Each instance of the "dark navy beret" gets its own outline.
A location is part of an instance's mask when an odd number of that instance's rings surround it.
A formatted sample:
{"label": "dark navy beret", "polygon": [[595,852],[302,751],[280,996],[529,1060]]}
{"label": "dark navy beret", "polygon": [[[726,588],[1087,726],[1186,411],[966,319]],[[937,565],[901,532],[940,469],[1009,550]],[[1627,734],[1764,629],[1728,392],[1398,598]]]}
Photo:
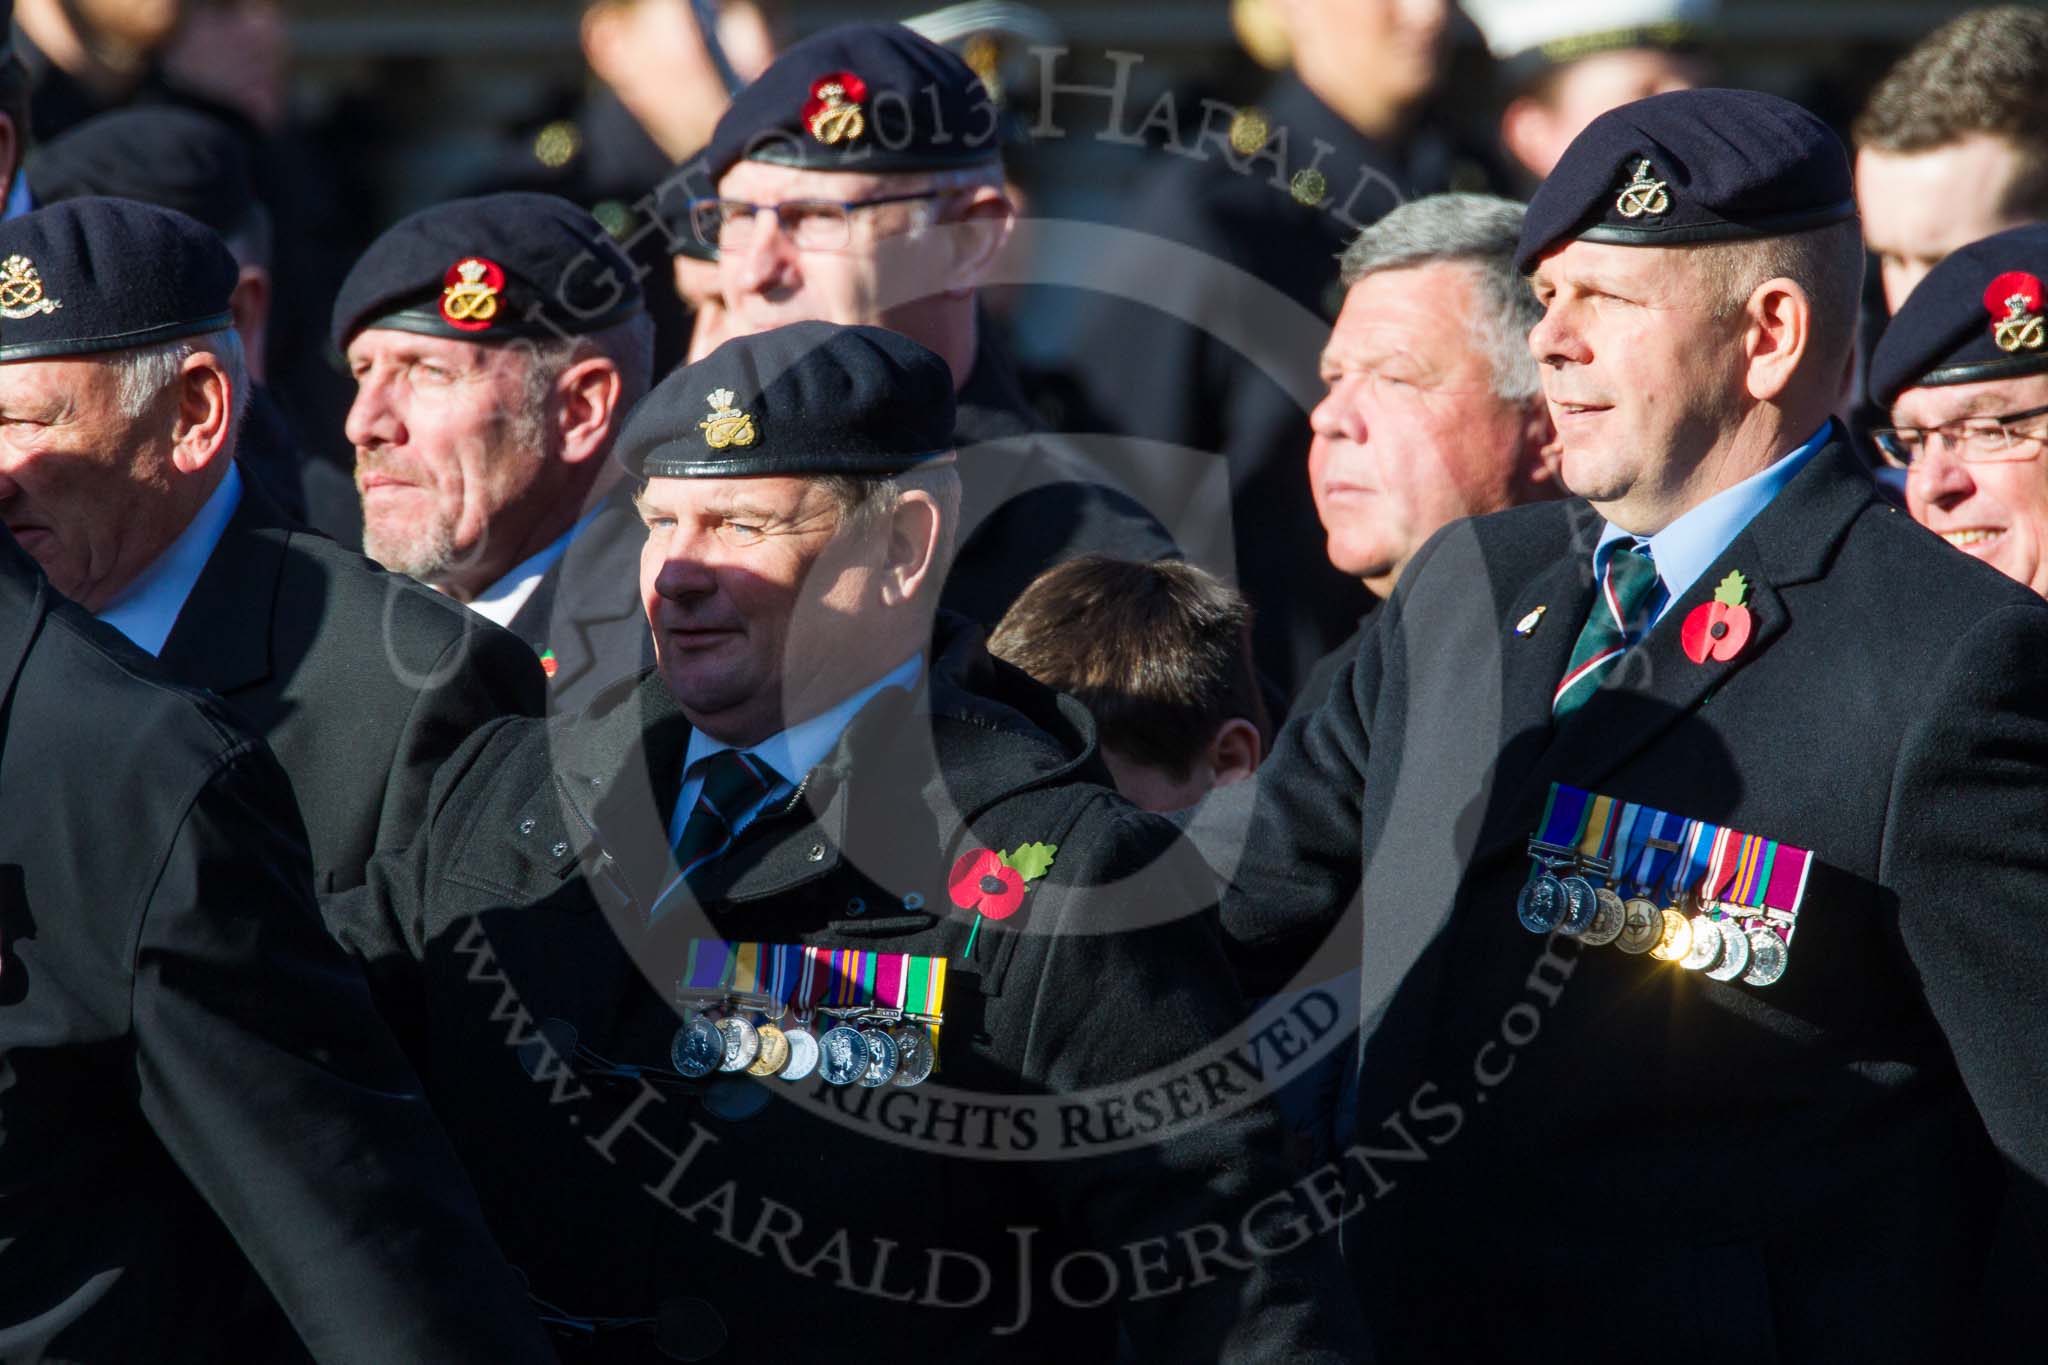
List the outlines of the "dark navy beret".
{"label": "dark navy beret", "polygon": [[257,202],[248,151],[240,135],[227,123],[195,110],[170,106],[114,110],[85,120],[32,151],[24,168],[34,203],[44,205],[86,196],[110,196],[133,199],[180,211],[229,238],[246,229]]}
{"label": "dark navy beret", "polygon": [[644,300],[634,265],[589,212],[558,196],[536,193],[503,193],[442,203],[406,217],[374,241],[343,281],[332,315],[332,341],[342,351],[359,330],[376,327],[478,342],[588,334],[612,326],[640,311]]}
{"label": "dark navy beret", "polygon": [[873,327],[806,321],[728,340],[707,356],[668,375],[637,405],[617,444],[617,458],[634,477],[885,476],[952,456],[955,400],[951,369],[939,356],[899,333]]}
{"label": "dark navy beret", "polygon": [[227,329],[231,324],[230,298],[238,278],[238,266],[216,233],[184,214],[130,200],[92,197],[70,200],[0,223],[0,362],[82,355],[121,350]]}
{"label": "dark navy beret", "polygon": [[1913,290],[1884,330],[1871,360],[1869,386],[1872,400],[1887,408],[1908,388],[1962,384],[2048,371],[2048,319],[2044,319],[2044,280],[2048,280],[2048,225],[2032,225],[2005,231],[1965,246],[1946,256]]}
{"label": "dark navy beret", "polygon": [[958,55],[899,24],[857,23],[828,29],[787,48],[759,78],[739,93],[718,124],[705,154],[714,181],[744,159],[815,170],[875,173],[933,172],[991,164],[1001,160],[1000,114],[979,77]]}
{"label": "dark navy beret", "polygon": [[1568,239],[1637,246],[1665,246],[1743,240],[1792,234],[1848,220],[1856,213],[1850,162],[1841,141],[1818,117],[1790,101],[1752,90],[1700,89],[1664,93],[1621,106],[1598,117],[1580,133],[1530,201],[1516,258],[1517,269],[1527,274],[1546,251]]}

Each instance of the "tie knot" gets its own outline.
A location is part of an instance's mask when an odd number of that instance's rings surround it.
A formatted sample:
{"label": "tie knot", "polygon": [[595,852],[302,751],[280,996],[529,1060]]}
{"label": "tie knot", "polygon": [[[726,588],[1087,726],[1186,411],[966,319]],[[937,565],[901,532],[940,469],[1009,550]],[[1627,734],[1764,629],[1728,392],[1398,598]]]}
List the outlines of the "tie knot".
{"label": "tie knot", "polygon": [[1635,542],[1618,546],[1608,560],[1606,577],[1622,610],[1625,619],[1634,617],[1651,598],[1661,581],[1646,543]]}
{"label": "tie knot", "polygon": [[758,800],[772,790],[779,776],[772,766],[753,754],[726,748],[709,756],[698,765],[703,779],[701,794],[721,815],[727,815]]}

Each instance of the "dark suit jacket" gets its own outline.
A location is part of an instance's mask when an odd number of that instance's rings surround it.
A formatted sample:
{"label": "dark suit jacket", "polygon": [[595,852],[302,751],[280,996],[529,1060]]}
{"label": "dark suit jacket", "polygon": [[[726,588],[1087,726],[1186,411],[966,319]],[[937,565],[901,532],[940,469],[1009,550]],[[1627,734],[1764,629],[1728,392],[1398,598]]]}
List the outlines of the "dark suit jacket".
{"label": "dark suit jacket", "polygon": [[[696,1348],[718,1337],[732,1360],[820,1358],[854,1361],[1110,1361],[1124,1331],[1139,1360],[1353,1361],[1364,1351],[1330,1245],[1294,1207],[1273,1114],[1261,1105],[1168,1127],[1161,1093],[1126,1102],[1118,1083],[1179,1071],[1238,1017],[1207,910],[1214,880],[1162,819],[1135,811],[1108,790],[1085,711],[986,655],[977,632],[952,622],[922,698],[887,690],[862,710],[795,799],[755,820],[698,884],[703,906],[676,909],[643,934],[640,917],[674,870],[666,831],[690,731],[657,672],[620,682],[582,714],[493,725],[447,765],[422,839],[403,854],[376,859],[367,886],[324,903],[334,933],[364,959],[475,1176],[495,1230],[538,1294],[573,1314],[636,1323],[679,1313]],[[734,1077],[683,1083],[668,1065],[683,947],[691,935],[930,955],[950,960],[938,1076],[919,1090],[836,1091],[820,1082]],[[946,877],[963,850],[1056,843],[1056,861],[1014,917],[981,925],[951,906]],[[1084,1246],[1159,1262],[1149,1296],[1128,1277],[1106,1306],[1083,1310],[1100,1292],[1049,1294],[1046,1269]],[[579,1359],[648,1363],[659,1359],[652,1326],[600,1332]],[[1071,1100],[1082,1127],[1019,1106],[1052,1095]],[[1187,1248],[1211,1237],[1235,1251],[1191,1269]],[[1209,1062],[1230,1093],[1251,1073]],[[1019,1268],[1034,1269],[1031,1306],[1019,1303]],[[1243,1257],[1254,1236],[1290,1254]],[[1140,1140],[1111,1152],[1111,1124]]]}
{"label": "dark suit jacket", "polygon": [[319,1361],[538,1361],[550,1358],[521,1290],[486,1235],[473,1193],[360,978],[326,934],[313,904],[305,841],[283,773],[267,750],[209,697],[171,684],[140,650],[51,591],[32,561],[0,530],[0,841],[0,1360],[92,1363],[266,1361],[299,1355],[272,1335],[275,1311],[250,1274],[251,1263]]}
{"label": "dark suit jacket", "polygon": [[[2048,1170],[2048,944],[2041,913],[2048,900],[2048,602],[1950,549],[1879,500],[1840,441],[1826,447],[1740,535],[1580,710],[1553,728],[1549,700],[1592,602],[1591,553],[1602,520],[1581,500],[1526,508],[1447,527],[1417,557],[1320,710],[1289,725],[1265,771],[1225,923],[1254,952],[1325,930],[1362,884],[1366,1043],[1350,1186],[1366,1211],[1346,1232],[1374,1331],[1394,1360],[1613,1359],[1901,1362],[1967,1358],[1999,1185],[2034,1216]],[[1809,848],[1817,857],[1784,979],[1760,989],[1522,929],[1513,908],[1549,783],[1567,783]],[[1680,624],[1732,568],[1750,578],[1754,637],[1733,661],[1695,665],[1680,650]],[[1548,610],[1526,637],[1513,628],[1539,605]]]}
{"label": "dark suit jacket", "polygon": [[628,479],[607,494],[596,516],[573,540],[508,626],[536,651],[553,650],[557,670],[547,681],[547,707],[552,714],[581,710],[604,686],[654,664],[652,637],[639,594],[639,563],[647,532],[632,501],[635,485]]}
{"label": "dark suit jacket", "polygon": [[242,500],[168,636],[158,660],[174,679],[218,693],[241,722],[266,739],[292,781],[310,839],[317,885],[326,890],[360,884],[363,865],[377,848],[408,843],[424,811],[424,799],[436,768],[478,726],[497,715],[542,713],[542,679],[534,656],[511,636],[411,580],[384,570],[284,517],[253,483],[245,480]]}

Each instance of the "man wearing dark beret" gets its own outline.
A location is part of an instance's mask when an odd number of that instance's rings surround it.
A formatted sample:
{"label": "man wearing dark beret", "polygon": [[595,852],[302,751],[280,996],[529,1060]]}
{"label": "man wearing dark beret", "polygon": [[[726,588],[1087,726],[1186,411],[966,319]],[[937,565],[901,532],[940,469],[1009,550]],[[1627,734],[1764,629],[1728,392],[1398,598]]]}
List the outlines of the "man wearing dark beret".
{"label": "man wearing dark beret", "polygon": [[411,215],[384,233],[352,268],[333,307],[332,338],[358,384],[345,429],[355,451],[368,554],[393,571],[411,575],[528,641],[548,674],[550,706],[573,711],[604,685],[652,660],[651,645],[629,585],[640,530],[629,492],[608,456],[627,415],[651,382],[653,334],[634,267],[587,212],[551,194],[506,193],[447,202]]}
{"label": "man wearing dark beret", "polygon": [[[286,776],[270,749],[218,700],[171,682],[144,652],[60,594],[8,530],[0,530],[0,928],[0,1188],[4,1190],[6,1275],[0,1286],[0,1360],[206,1364],[217,1362],[544,1362],[554,1359],[519,1284],[492,1243],[472,1190],[362,979],[327,935],[317,911],[306,839]],[[4,363],[5,469],[14,470],[21,443],[77,423],[24,413],[13,363]],[[90,315],[89,277],[59,276],[48,256],[44,298]],[[329,717],[346,746],[362,727]],[[29,245],[10,222],[8,251]],[[5,335],[33,329],[10,317]],[[18,288],[0,308],[24,306]]]}
{"label": "man wearing dark beret", "polygon": [[[2021,1202],[2036,1239],[2048,1166],[2048,1036],[2039,1026],[2048,874],[2037,847],[2048,809],[2048,603],[1942,545],[1878,501],[1832,413],[1845,398],[1863,263],[1846,153],[1826,126],[1796,105],[1755,92],[1700,89],[1625,104],[1588,125],[1530,204],[1517,257],[1546,313],[1531,335],[1573,498],[1452,524],[1421,549],[1322,708],[1289,726],[1266,768],[1223,922],[1250,952],[1321,934],[1362,891],[1366,1019],[1356,1133],[1344,1172],[1362,1213],[1348,1242],[1376,1340],[1390,1360],[1907,1361],[2008,1358],[1977,1312],[2001,1189]],[[1393,1165],[1408,1134],[1429,1162]]]}
{"label": "man wearing dark beret", "polygon": [[237,458],[284,510],[345,544],[360,543],[360,510],[351,481],[330,461],[304,458],[297,440],[268,387],[265,360],[273,298],[271,219],[253,184],[249,153],[239,132],[220,119],[188,108],[156,107],[117,110],[92,117],[37,148],[24,172],[37,207],[85,196],[116,196],[177,210],[215,230],[234,257],[239,271],[229,306],[253,386]]}
{"label": "man wearing dark beret", "polygon": [[2048,470],[2041,457],[2048,444],[2048,269],[2048,227],[2030,226],[1999,233],[1951,253],[1913,290],[1878,342],[1871,369],[1871,397],[1889,409],[1894,426],[1872,432],[1880,454],[1904,471],[1907,506],[1914,518],[1960,550],[2042,594],[2048,594]]}
{"label": "man wearing dark beret", "polygon": [[694,226],[701,241],[717,247],[731,329],[751,332],[803,319],[885,326],[908,335],[945,358],[956,380],[962,502],[961,549],[943,590],[943,606],[990,627],[1040,571],[1077,554],[1098,551],[1143,560],[1179,553],[1163,526],[1080,451],[1045,434],[978,310],[975,291],[990,275],[1010,236],[1016,211],[1004,192],[999,114],[978,77],[957,55],[899,25],[853,23],[815,35],[787,49],[722,117],[703,157],[719,196],[695,205]]}
{"label": "man wearing dark beret", "polygon": [[119,630],[179,681],[212,689],[277,752],[298,791],[322,888],[354,886],[374,849],[406,842],[420,817],[433,771],[471,729],[495,715],[539,713],[545,702],[538,668],[519,642],[286,518],[235,462],[250,382],[228,307],[237,267],[215,233],[181,214],[127,200],[84,197],[0,225],[0,517],[65,594]]}
{"label": "man wearing dark beret", "polygon": [[581,714],[489,726],[449,763],[423,837],[325,910],[410,1043],[478,1185],[496,1233],[583,1360],[803,1359],[890,1360],[1082,1360],[1131,1359],[1353,1361],[1364,1351],[1330,1244],[1293,1188],[1255,1079],[1209,1057],[1211,1093],[1191,1078],[1199,1056],[1232,1028],[1234,991],[1207,919],[1214,883],[1171,826],[1113,795],[1084,709],[987,656],[979,629],[934,607],[959,512],[951,370],[940,357],[890,330],[806,322],[735,339],[655,387],[619,442],[647,528],[639,577],[659,666],[606,690]]}

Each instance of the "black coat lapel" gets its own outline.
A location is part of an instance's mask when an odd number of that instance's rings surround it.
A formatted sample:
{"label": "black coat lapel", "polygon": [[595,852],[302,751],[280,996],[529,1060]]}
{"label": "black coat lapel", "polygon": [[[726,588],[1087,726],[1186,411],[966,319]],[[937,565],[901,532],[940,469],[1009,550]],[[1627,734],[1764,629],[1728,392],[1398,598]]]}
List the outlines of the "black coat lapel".
{"label": "black coat lapel", "polygon": [[182,608],[158,658],[180,682],[203,687],[224,696],[267,680],[272,673],[272,624],[292,532],[291,524],[249,476],[243,478],[239,504]]}

